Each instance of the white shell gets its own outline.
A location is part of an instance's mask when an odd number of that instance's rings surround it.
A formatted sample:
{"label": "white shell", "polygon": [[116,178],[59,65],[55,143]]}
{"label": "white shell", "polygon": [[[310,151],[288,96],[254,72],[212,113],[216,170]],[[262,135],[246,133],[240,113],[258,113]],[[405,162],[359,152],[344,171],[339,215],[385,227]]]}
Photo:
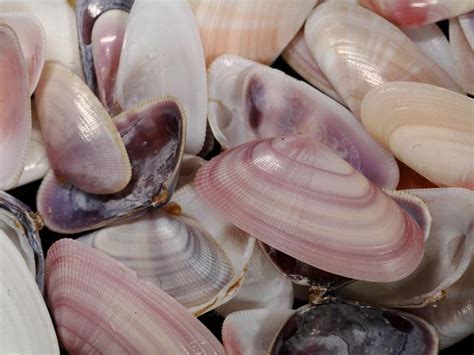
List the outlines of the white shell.
{"label": "white shell", "polygon": [[[469,36],[473,36],[474,29],[467,29],[462,28],[459,18],[454,18],[449,20],[449,32],[452,57],[454,56],[455,72],[458,82],[467,93],[474,95],[474,51],[469,41]],[[468,21],[474,22],[474,13],[465,16],[472,17]]]}

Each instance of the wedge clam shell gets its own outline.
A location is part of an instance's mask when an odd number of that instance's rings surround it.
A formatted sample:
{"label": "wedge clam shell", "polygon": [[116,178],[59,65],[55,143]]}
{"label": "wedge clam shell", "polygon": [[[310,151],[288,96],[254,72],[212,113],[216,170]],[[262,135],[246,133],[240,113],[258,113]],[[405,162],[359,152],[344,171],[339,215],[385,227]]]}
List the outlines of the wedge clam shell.
{"label": "wedge clam shell", "polygon": [[59,348],[51,318],[33,276],[27,266],[23,257],[12,241],[1,228],[0,233],[0,315],[1,322],[0,343],[0,351],[5,354],[31,354],[35,353],[50,354],[59,354]]}
{"label": "wedge clam shell", "polygon": [[360,116],[360,105],[366,93],[372,88],[391,81],[410,81],[423,82],[443,87],[455,91],[460,91],[459,87],[444,70],[428,58],[424,54],[403,32],[386,20],[364,8],[348,4],[330,2],[322,4],[316,8],[308,19],[305,26],[305,36],[306,42],[311,52],[325,74],[351,110],[356,116]]}
{"label": "wedge clam shell", "polygon": [[44,256],[38,231],[42,226],[42,222],[41,217],[33,213],[30,208],[12,196],[4,192],[0,191],[0,230],[4,233],[2,237],[6,237],[11,240],[23,258],[26,265],[29,271],[35,279],[38,286],[42,292],[44,288]]}
{"label": "wedge clam shell", "polygon": [[425,252],[423,260],[417,269],[405,279],[394,283],[378,283],[356,282],[344,289],[343,294],[352,298],[393,307],[422,307],[442,300],[449,291],[450,287],[461,278],[471,263],[474,251],[474,208],[472,203],[474,199],[474,192],[469,190],[456,188],[446,188],[442,189],[424,189],[406,190],[410,193],[417,195],[427,203],[433,218],[432,228],[428,239],[425,245]]}
{"label": "wedge clam shell", "polygon": [[66,68],[58,64],[48,63],[45,67],[37,90],[35,95],[38,117],[49,160],[52,168],[59,179],[64,179],[76,187],[86,192],[98,194],[114,193],[122,190],[130,182],[131,174],[131,165],[123,142],[112,120],[99,101],[82,80]]}
{"label": "wedge clam shell", "polygon": [[51,307],[59,337],[67,350],[72,353],[85,352],[110,353],[189,353],[224,354],[222,346],[212,334],[179,303],[151,283],[139,280],[134,272],[112,258],[94,249],[72,240],[62,239],[54,244],[49,250],[46,262],[46,276],[49,307]]}
{"label": "wedge clam shell", "polygon": [[222,0],[188,0],[194,13],[204,48],[207,64],[211,63],[216,57],[228,53],[234,54],[266,64],[271,64],[278,56],[298,31],[318,0],[296,0],[292,1],[278,0],[255,0],[251,1],[243,0],[232,1]]}
{"label": "wedge clam shell", "polygon": [[9,26],[0,23],[0,77],[3,78],[0,84],[0,163],[1,167],[0,174],[0,190],[6,190],[16,185],[22,173],[26,159],[31,133],[31,110],[29,94],[29,86],[28,69],[17,37],[13,29]]}
{"label": "wedge clam shell", "polygon": [[150,212],[138,220],[125,224],[106,228],[89,235],[79,238],[80,241],[99,250],[121,262],[136,272],[139,278],[153,283],[186,307],[190,308],[206,302],[217,295],[230,281],[233,276],[232,266],[225,252],[207,231],[200,226],[198,222],[186,217],[171,215],[161,210]]}
{"label": "wedge clam shell", "polygon": [[199,170],[194,183],[200,197],[235,225],[269,245],[313,266],[342,276],[373,281],[394,281],[407,276],[415,269],[421,260],[423,252],[423,235],[419,226],[387,196],[361,174],[327,147],[308,136],[298,135],[250,142],[229,150],[213,159]]}
{"label": "wedge clam shell", "polygon": [[237,56],[225,55],[215,60],[209,69],[209,121],[216,138],[225,149],[256,139],[303,133],[311,136],[330,147],[335,152],[379,186],[394,189],[398,183],[398,168],[394,159],[388,152],[375,143],[352,114],[338,103],[304,83],[288,76],[282,72]]}
{"label": "wedge clam shell", "polygon": [[190,7],[185,0],[176,0],[172,1],[162,0],[153,1],[145,0],[135,0],[127,22],[119,69],[117,73],[115,97],[121,108],[128,109],[141,101],[169,95],[177,98],[183,106],[186,114],[188,125],[186,133],[186,153],[197,154],[203,146],[205,135],[207,111],[206,71],[204,55],[198,31]]}
{"label": "wedge clam shell", "polygon": [[[474,36],[474,29],[472,28],[465,30],[461,25],[460,18],[454,18],[449,21],[449,33],[451,49],[451,52],[454,58],[456,77],[462,88],[469,94],[474,95],[474,49],[470,43],[468,38],[469,30],[471,33],[470,37]],[[474,22],[474,12],[465,16],[468,17],[472,17],[467,21]]]}
{"label": "wedge clam shell", "polygon": [[82,67],[86,82],[94,93],[98,93],[97,82],[93,53],[92,38],[93,29],[94,25],[101,15],[113,10],[119,10],[129,13],[135,0],[78,0],[76,3],[76,11],[77,33],[81,57]]}
{"label": "wedge clam shell", "polygon": [[228,355],[243,355],[247,354],[258,355],[267,355],[272,342],[279,329],[295,311],[288,309],[258,309],[254,310],[247,310],[233,313],[227,316],[223,324],[222,332],[223,344]]}
{"label": "wedge clam shell", "polygon": [[100,195],[86,193],[66,183],[59,181],[51,171],[43,181],[38,192],[37,199],[38,209],[43,216],[46,224],[50,229],[62,233],[72,233],[94,229],[117,222],[125,218],[135,216],[150,207],[164,205],[170,198],[176,182],[179,164],[184,152],[184,137],[186,126],[186,120],[181,106],[175,99],[165,98],[147,102],[140,106],[125,112],[118,116],[114,120],[126,147],[132,166],[132,179],[125,189],[116,194]]}
{"label": "wedge clam shell", "polygon": [[474,152],[474,127],[473,123],[474,101],[467,97],[448,90],[425,84],[404,82],[393,82],[372,90],[365,98],[362,107],[362,123],[369,132],[377,141],[385,146],[401,161],[437,185],[461,187],[474,189],[474,164],[472,159]]}
{"label": "wedge clam shell", "polygon": [[414,1],[410,0],[359,0],[360,4],[385,17],[398,26],[413,27],[421,26],[427,24],[437,22],[441,20],[451,18],[474,10],[474,1],[470,0],[418,0]]}
{"label": "wedge clam shell", "polygon": [[13,12],[13,13],[0,13],[0,22],[9,25],[15,32],[17,36],[25,59],[28,66],[29,80],[29,93],[32,95],[38,83],[43,67],[46,48],[46,35],[43,27],[40,21],[34,16],[28,13]]}
{"label": "wedge clam shell", "polygon": [[317,304],[304,306],[296,311],[283,326],[274,340],[269,352],[271,354],[306,353],[331,354],[339,353],[358,354],[374,353],[387,354],[438,354],[438,337],[434,328],[422,319],[407,313],[393,310],[376,308],[350,301],[328,298]]}
{"label": "wedge clam shell", "polygon": [[459,16],[458,19],[465,36],[472,50],[474,50],[474,10],[473,12],[463,15]]}

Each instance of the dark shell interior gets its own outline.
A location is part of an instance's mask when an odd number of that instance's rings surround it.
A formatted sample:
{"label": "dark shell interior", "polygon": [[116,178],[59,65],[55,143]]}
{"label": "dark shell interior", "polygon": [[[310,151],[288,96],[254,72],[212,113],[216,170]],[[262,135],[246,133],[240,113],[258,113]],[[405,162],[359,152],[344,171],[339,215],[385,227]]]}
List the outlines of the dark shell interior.
{"label": "dark shell interior", "polygon": [[384,354],[438,354],[438,341],[433,329],[424,322],[413,316],[399,311],[377,308],[350,301],[332,298],[327,298],[321,304],[303,306],[287,321],[274,340],[271,350],[271,354],[371,354],[375,355]]}

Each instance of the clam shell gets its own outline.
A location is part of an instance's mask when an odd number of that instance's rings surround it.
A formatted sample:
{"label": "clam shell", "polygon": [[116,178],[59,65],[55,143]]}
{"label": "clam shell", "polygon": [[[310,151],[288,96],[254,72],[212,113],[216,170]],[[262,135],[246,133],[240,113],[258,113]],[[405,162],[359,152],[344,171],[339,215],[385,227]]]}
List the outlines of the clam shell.
{"label": "clam shell", "polygon": [[178,172],[178,168],[184,152],[184,134],[186,127],[186,122],[183,110],[178,102],[170,98],[166,98],[148,102],[116,117],[114,121],[121,135],[127,150],[132,166],[132,179],[125,189],[115,194],[97,195],[84,192],[69,184],[59,181],[52,172],[48,173],[41,185],[37,197],[37,205],[49,229],[62,233],[73,233],[98,228],[138,214],[153,206],[162,206],[168,201],[174,189]]}
{"label": "clam shell", "polygon": [[1,322],[0,343],[0,351],[4,354],[59,354],[59,348],[52,322],[42,296],[31,273],[18,249],[1,228],[0,233],[0,315]]}
{"label": "clam shell", "polygon": [[288,309],[279,310],[277,309],[257,309],[255,310],[250,310],[235,312],[226,317],[222,329],[222,337],[226,354],[231,355],[244,355],[248,354],[257,355],[267,355],[271,344],[275,336],[280,328],[295,311]]}
{"label": "clam shell", "polygon": [[453,186],[474,189],[474,167],[472,158],[474,153],[474,127],[473,123],[474,101],[469,98],[451,91],[429,85],[418,83],[394,82],[372,90],[365,98],[362,107],[362,123],[372,136],[380,143],[387,147],[401,161],[437,185]]}
{"label": "clam shell", "polygon": [[[451,49],[451,52],[454,58],[456,78],[463,89],[469,94],[474,95],[474,50],[469,41],[468,32],[462,28],[459,17],[449,20],[449,33]],[[467,21],[474,22],[474,12],[466,16],[472,17]],[[474,36],[474,29],[472,28],[467,30],[471,32],[471,37]]]}
{"label": "clam shell", "polygon": [[188,0],[193,10],[203,45],[207,64],[211,63],[215,58],[223,54],[231,53],[266,64],[270,64],[275,60],[298,31],[318,0],[255,0],[251,1],[241,0],[234,1],[220,0]]}
{"label": "clam shell", "polygon": [[470,0],[418,0],[414,1],[408,0],[359,0],[360,4],[383,16],[398,26],[411,27],[416,27],[454,17],[474,10],[474,1]]}
{"label": "clam shell", "polygon": [[394,188],[398,185],[398,168],[393,157],[373,140],[349,111],[330,98],[302,82],[290,77],[282,72],[236,56],[225,55],[215,60],[209,70],[209,122],[217,139],[225,149],[255,139],[302,133],[309,135],[330,147],[339,155],[380,187]]}
{"label": "clam shell", "polygon": [[414,313],[431,323],[439,334],[440,338],[440,348],[443,349],[450,346],[468,336],[473,334],[474,316],[474,285],[472,281],[474,278],[474,264],[473,262],[460,279],[452,286],[448,289],[446,298],[434,305],[431,305],[421,308],[409,310]]}
{"label": "clam shell", "polygon": [[5,192],[0,191],[0,230],[4,233],[4,237],[9,238],[13,243],[23,258],[28,269],[35,279],[40,290],[44,291],[44,256],[38,231],[42,226],[42,222],[41,217],[33,213],[30,208]]}
{"label": "clam shell", "polygon": [[49,250],[46,262],[46,275],[49,305],[52,311],[58,333],[64,347],[71,353],[87,352],[131,354],[146,353],[186,353],[225,354],[222,346],[212,334],[179,303],[151,283],[139,280],[134,272],[105,254],[72,240],[62,239],[54,244]]}
{"label": "clam shell", "polygon": [[28,13],[18,13],[20,12],[4,13],[0,13],[0,22],[9,25],[15,32],[18,38],[25,59],[28,67],[29,79],[29,93],[32,95],[38,83],[43,67],[46,48],[46,35],[43,27],[40,21],[34,16]]}
{"label": "clam shell", "polygon": [[77,75],[82,76],[78,46],[75,16],[73,10],[66,0],[41,0],[40,7],[38,1],[26,0],[0,0],[0,13],[11,12],[18,12],[27,13],[37,17],[44,29],[47,40],[45,56],[45,61],[58,63],[68,68]]}
{"label": "clam shell", "polygon": [[26,159],[31,133],[31,111],[29,93],[29,88],[28,69],[17,37],[14,30],[9,26],[0,23],[0,79],[1,77],[0,87],[0,190],[6,190],[15,186],[18,181],[23,170]]}
{"label": "clam shell", "polygon": [[289,278],[282,274],[271,264],[266,256],[258,245],[256,245],[247,268],[248,269],[243,282],[237,294],[232,299],[221,306],[217,310],[218,313],[226,317],[231,313],[244,310],[264,308],[269,309],[278,314],[281,311],[290,310],[293,304],[294,298],[293,287]]}
{"label": "clam shell", "polygon": [[459,16],[458,19],[465,36],[472,50],[474,50],[474,12],[472,12],[467,14]]}
{"label": "clam shell", "polygon": [[[83,73],[87,84],[94,93],[98,93],[96,73],[93,52],[93,42],[92,44],[93,27],[101,16],[109,11],[116,10],[120,10],[129,13],[135,0],[78,0],[76,3],[76,10],[77,32],[77,40],[79,44]],[[99,23],[103,21],[100,19]]]}
{"label": "clam shell", "polygon": [[474,192],[466,189],[450,188],[444,189],[429,189],[407,190],[410,194],[414,194],[424,200],[429,207],[433,220],[431,231],[426,243],[424,258],[416,270],[406,278],[394,283],[378,283],[358,282],[354,283],[343,290],[343,295],[368,302],[386,305],[392,307],[423,307],[429,304],[442,300],[453,284],[459,280],[471,263],[474,251]]}
{"label": "clam shell", "polygon": [[215,158],[199,170],[194,183],[199,196],[235,225],[269,245],[306,263],[326,271],[351,278],[386,282],[398,280],[410,274],[420,262],[423,254],[423,234],[416,222],[397,206],[395,202],[346,162],[321,143],[316,142],[309,136],[298,135],[250,142],[229,150]]}
{"label": "clam shell", "polygon": [[197,306],[216,296],[230,281],[233,276],[232,266],[225,252],[207,231],[196,221],[185,217],[172,215],[160,210],[155,210],[136,221],[121,225],[105,228],[86,236],[79,238],[78,240],[101,251],[119,261],[136,272],[139,278],[153,283],[187,308]]}
{"label": "clam shell", "polygon": [[184,186],[193,182],[196,174],[199,168],[207,162],[203,158],[193,155],[188,154],[184,154],[180,167],[179,176],[176,185],[176,190]]}
{"label": "clam shell", "polygon": [[438,337],[434,328],[422,319],[412,315],[398,311],[386,309],[380,309],[350,301],[328,298],[317,304],[304,306],[296,311],[282,327],[274,340],[269,352],[271,354],[307,353],[328,354],[421,354],[438,354]]}
{"label": "clam shell", "polygon": [[305,26],[305,39],[311,52],[324,73],[356,117],[360,115],[360,105],[366,93],[372,88],[391,81],[412,81],[423,82],[443,87],[456,91],[460,91],[459,87],[444,70],[431,60],[405,35],[397,27],[363,7],[340,3],[326,3],[317,7],[308,19]]}
{"label": "clam shell", "polygon": [[35,97],[39,123],[51,166],[58,178],[66,180],[76,187],[86,192],[98,194],[113,193],[120,191],[129,183],[131,176],[131,165],[123,142],[112,120],[99,101],[82,80],[66,68],[58,64],[48,63],[45,67]]}
{"label": "clam shell", "polygon": [[126,24],[129,14],[121,10],[109,10],[102,15],[95,21],[92,33],[91,43],[92,47],[92,55],[94,66],[94,71],[96,76],[98,96],[104,106],[111,115],[119,114],[121,109],[115,101],[114,94],[116,78],[125,31]]}
{"label": "clam shell", "polygon": [[232,299],[238,292],[244,280],[248,270],[248,265],[254,249],[255,239],[250,237],[213,211],[197,194],[192,184],[189,184],[176,191],[171,200],[171,202],[181,206],[181,216],[197,221],[213,238],[214,240],[227,255],[232,266],[233,272],[233,276],[230,280],[215,296],[210,298],[205,302],[190,308],[192,313],[198,316],[218,307]]}
{"label": "clam shell", "polygon": [[327,78],[313,57],[306,43],[304,36],[304,29],[303,27],[291,41],[282,53],[282,57],[290,66],[294,70],[309,83],[324,93],[330,96],[337,101],[344,104],[344,102]]}
{"label": "clam shell", "polygon": [[206,71],[204,55],[198,32],[191,9],[185,0],[176,0],[172,1],[162,0],[151,1],[147,0],[136,0],[130,13],[125,32],[125,36],[116,83],[115,98],[122,108],[127,109],[137,104],[141,101],[169,95],[176,97],[182,104],[189,124],[186,133],[186,153],[198,154],[203,145],[205,136],[207,109]]}

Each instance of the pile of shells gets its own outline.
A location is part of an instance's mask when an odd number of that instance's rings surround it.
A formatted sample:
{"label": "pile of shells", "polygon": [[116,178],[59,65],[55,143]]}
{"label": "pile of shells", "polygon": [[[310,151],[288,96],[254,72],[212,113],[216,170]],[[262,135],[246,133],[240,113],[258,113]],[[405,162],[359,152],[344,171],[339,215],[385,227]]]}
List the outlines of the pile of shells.
{"label": "pile of shells", "polygon": [[[0,353],[75,354],[435,354],[474,333],[474,121],[474,75],[474,0],[251,0],[0,0]],[[35,212],[17,199],[21,186],[40,179]],[[221,334],[209,330],[198,317],[213,310],[225,318]],[[53,231],[57,241],[43,251],[45,237]]]}

